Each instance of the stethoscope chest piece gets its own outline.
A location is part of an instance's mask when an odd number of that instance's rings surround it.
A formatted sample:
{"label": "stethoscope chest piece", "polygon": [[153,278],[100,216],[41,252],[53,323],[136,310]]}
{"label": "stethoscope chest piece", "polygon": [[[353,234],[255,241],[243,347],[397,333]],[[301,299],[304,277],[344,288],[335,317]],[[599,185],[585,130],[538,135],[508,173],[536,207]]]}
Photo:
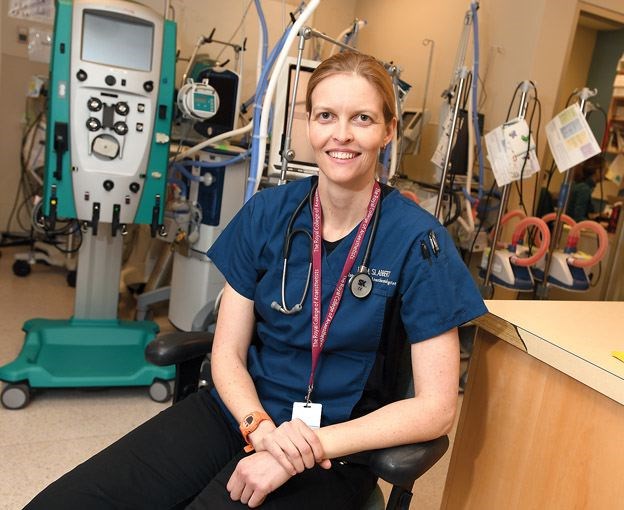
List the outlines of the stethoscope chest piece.
{"label": "stethoscope chest piece", "polygon": [[372,290],[373,282],[370,276],[367,271],[363,271],[361,270],[352,277],[349,282],[350,289],[353,295],[357,298],[361,299],[365,298],[369,296]]}

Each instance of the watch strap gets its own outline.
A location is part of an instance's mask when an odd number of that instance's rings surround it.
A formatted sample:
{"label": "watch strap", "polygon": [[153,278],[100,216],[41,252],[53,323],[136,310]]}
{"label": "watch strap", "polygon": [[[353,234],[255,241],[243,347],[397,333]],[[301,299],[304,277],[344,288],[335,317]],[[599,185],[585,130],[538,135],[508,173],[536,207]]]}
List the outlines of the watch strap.
{"label": "watch strap", "polygon": [[261,422],[268,420],[272,422],[272,420],[268,414],[263,411],[255,411],[245,416],[238,426],[244,439],[247,444],[243,450],[248,453],[254,450],[254,448],[248,436],[257,429]]}

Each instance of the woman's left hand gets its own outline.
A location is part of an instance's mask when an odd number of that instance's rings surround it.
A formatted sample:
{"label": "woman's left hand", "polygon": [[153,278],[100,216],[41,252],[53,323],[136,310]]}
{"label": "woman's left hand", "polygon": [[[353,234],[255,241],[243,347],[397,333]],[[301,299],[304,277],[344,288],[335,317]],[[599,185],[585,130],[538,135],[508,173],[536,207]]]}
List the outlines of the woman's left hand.
{"label": "woman's left hand", "polygon": [[261,451],[240,460],[237,465],[226,486],[232,500],[248,505],[251,509],[257,507],[263,503],[268,494],[275,490],[292,477],[268,451]]}
{"label": "woman's left hand", "polygon": [[331,461],[326,458],[322,445],[316,433],[301,420],[297,418],[291,421],[285,422],[278,427],[265,434],[261,439],[261,444],[257,450],[267,451],[292,475],[302,472],[313,467],[317,464],[326,469],[331,468]]}

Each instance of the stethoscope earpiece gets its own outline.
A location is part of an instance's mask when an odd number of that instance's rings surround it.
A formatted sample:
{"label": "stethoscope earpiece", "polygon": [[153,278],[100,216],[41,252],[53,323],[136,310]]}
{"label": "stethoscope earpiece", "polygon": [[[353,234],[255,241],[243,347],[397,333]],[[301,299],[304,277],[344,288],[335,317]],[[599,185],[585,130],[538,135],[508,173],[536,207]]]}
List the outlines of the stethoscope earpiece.
{"label": "stethoscope earpiece", "polygon": [[297,304],[292,307],[293,308],[288,309],[284,307],[275,301],[274,300],[271,304],[271,308],[282,313],[286,315],[289,315],[297,313],[301,311],[302,310],[302,306],[301,304]]}

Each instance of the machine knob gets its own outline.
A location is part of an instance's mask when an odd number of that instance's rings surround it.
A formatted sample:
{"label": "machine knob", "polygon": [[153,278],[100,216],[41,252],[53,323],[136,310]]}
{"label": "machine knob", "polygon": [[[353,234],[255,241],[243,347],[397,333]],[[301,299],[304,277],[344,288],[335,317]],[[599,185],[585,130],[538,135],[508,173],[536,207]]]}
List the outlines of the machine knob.
{"label": "machine knob", "polygon": [[89,110],[95,112],[100,111],[102,107],[102,101],[95,97],[91,97],[88,101],[87,106]]}
{"label": "machine knob", "polygon": [[112,75],[107,75],[105,78],[105,83],[110,86],[114,86],[116,83],[116,78]]}
{"label": "machine knob", "polygon": [[87,73],[83,70],[81,69],[77,71],[76,76],[77,79],[82,82],[86,80],[87,78]]}
{"label": "machine knob", "polygon": [[129,111],[129,107],[127,103],[125,102],[119,102],[115,104],[115,112],[120,115],[125,116],[127,115]]}
{"label": "machine knob", "polygon": [[87,129],[91,131],[96,131],[100,129],[101,127],[101,123],[97,118],[91,117],[87,120],[86,125]]}
{"label": "machine knob", "polygon": [[149,80],[151,81],[148,81],[144,82],[143,87],[146,92],[150,92],[153,90],[154,86],[153,81]]}
{"label": "machine knob", "polygon": [[103,182],[103,186],[106,191],[111,191],[114,187],[114,182],[111,180],[106,180]]}
{"label": "machine knob", "polygon": [[129,186],[130,191],[134,193],[137,193],[140,189],[140,184],[136,182],[132,182]]}
{"label": "machine knob", "polygon": [[126,123],[121,121],[119,121],[114,124],[113,128],[117,134],[122,136],[126,134],[128,131],[128,127]]}

